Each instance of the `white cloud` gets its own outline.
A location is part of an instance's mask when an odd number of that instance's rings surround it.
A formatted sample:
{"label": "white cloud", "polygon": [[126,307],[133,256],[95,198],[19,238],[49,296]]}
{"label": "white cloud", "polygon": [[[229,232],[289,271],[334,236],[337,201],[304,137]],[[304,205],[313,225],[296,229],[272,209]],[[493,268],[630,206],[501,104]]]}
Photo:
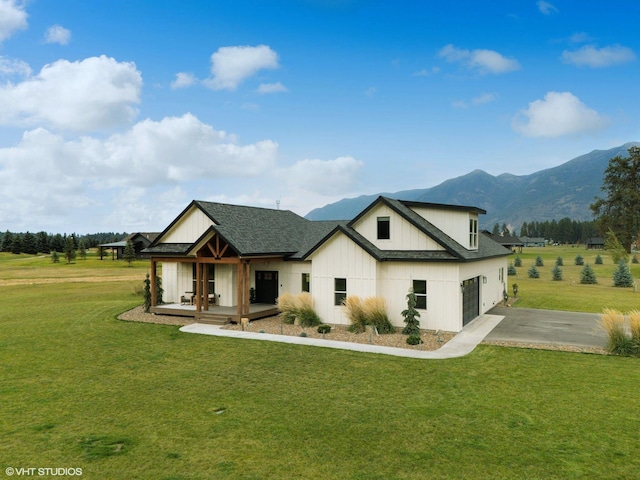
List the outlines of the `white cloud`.
{"label": "white cloud", "polygon": [[587,42],[592,40],[592,39],[587,33],[583,32],[575,32],[568,40],[572,43],[582,43]]}
{"label": "white cloud", "polygon": [[564,51],[561,57],[564,63],[572,64],[578,66],[585,66],[595,68],[601,68],[631,62],[635,60],[636,56],[633,50],[627,47],[616,45],[607,47],[599,48],[592,45],[586,45],[577,50],[571,51]]}
{"label": "white cloud", "polygon": [[558,13],[558,9],[552,4],[548,2],[543,0],[539,0],[536,4],[541,13],[545,15],[550,15],[554,13]]}
{"label": "white cloud", "polygon": [[27,29],[27,19],[28,15],[24,9],[24,3],[13,0],[0,0],[0,43],[12,36],[17,30]]}
{"label": "white cloud", "polygon": [[477,105],[481,105],[489,103],[491,103],[497,100],[498,96],[496,93],[485,92],[472,99],[472,104]]}
{"label": "white cloud", "polygon": [[6,57],[0,56],[0,76],[9,76],[16,75],[24,77],[30,76],[32,71],[28,63],[21,60],[10,59]]}
{"label": "white cloud", "polygon": [[216,90],[226,89],[229,90],[235,90],[241,82],[255,74],[262,69],[275,69],[279,67],[278,58],[278,54],[268,46],[264,45],[257,46],[242,46],[220,47],[211,57],[212,66],[211,68],[212,78],[205,81],[206,85]]}
{"label": "white cloud", "polygon": [[266,83],[260,84],[257,90],[257,93],[262,94],[269,94],[274,93],[287,92],[288,90],[280,81],[275,83]]}
{"label": "white cloud", "polygon": [[521,69],[519,62],[513,58],[508,58],[497,52],[492,50],[480,49],[472,50],[460,49],[451,44],[444,46],[440,51],[438,55],[450,63],[460,63],[466,68],[477,71],[482,74],[499,74],[506,73]]}
{"label": "white cloud", "polygon": [[175,79],[171,84],[171,88],[175,89],[186,88],[196,83],[197,80],[192,73],[178,72]]}
{"label": "white cloud", "polygon": [[137,109],[133,106],[139,103],[142,84],[141,74],[131,62],[118,62],[112,58],[101,56],[74,62],[59,60],[42,68],[38,75],[15,84],[9,83],[0,86],[0,104],[4,106],[0,112],[0,124],[28,126],[42,125],[58,129],[81,131],[88,131],[113,127],[119,125],[130,123],[137,114]]}
{"label": "white cloud", "polygon": [[412,74],[412,76],[420,77],[423,76],[429,76],[434,75],[439,73],[440,69],[439,67],[435,66],[429,69],[422,69]]}
{"label": "white cloud", "polygon": [[[161,215],[169,198],[185,207],[181,187],[196,182],[223,182],[236,177],[246,181],[274,171],[278,148],[278,144],[268,139],[245,145],[239,143],[235,136],[215,129],[190,114],[179,117],[166,117],[159,121],[143,120],[124,133],[114,134],[104,140],[86,136],[72,141],[42,128],[25,132],[21,141],[14,147],[0,149],[0,223],[18,229],[41,229],[46,222],[57,230],[73,230],[67,227],[69,219],[85,218],[86,222],[93,221],[94,215],[113,222],[108,229],[120,229],[124,225],[166,225],[170,219]],[[121,211],[107,214],[112,212],[114,205]]]}
{"label": "white cloud", "polygon": [[280,176],[286,179],[287,185],[291,188],[327,196],[343,195],[351,192],[359,178],[364,163],[350,156],[344,156],[331,160],[307,159],[296,162],[293,166],[280,170]]}
{"label": "white cloud", "polygon": [[570,92],[548,92],[543,99],[531,102],[527,108],[520,111],[513,121],[512,125],[515,130],[528,137],[558,137],[568,135],[594,132],[607,127],[608,121],[594,110],[589,108]]}
{"label": "white cloud", "polygon": [[58,43],[61,45],[67,45],[71,38],[71,31],[59,25],[54,25],[49,27],[45,33],[45,43]]}

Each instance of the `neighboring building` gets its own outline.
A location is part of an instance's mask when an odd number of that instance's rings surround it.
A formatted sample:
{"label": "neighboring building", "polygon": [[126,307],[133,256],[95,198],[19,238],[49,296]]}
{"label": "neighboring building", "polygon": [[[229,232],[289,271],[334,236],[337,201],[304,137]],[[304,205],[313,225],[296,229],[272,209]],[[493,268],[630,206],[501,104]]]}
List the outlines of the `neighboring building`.
{"label": "neighboring building", "polygon": [[[288,211],[194,201],[172,222],[144,252],[151,256],[151,280],[155,283],[158,263],[162,263],[162,283],[165,303],[193,303],[177,313],[183,315],[191,308],[197,318],[210,312],[233,308],[231,319],[273,314],[273,309],[256,312],[253,304],[274,305],[279,294],[310,291],[317,314],[326,323],[347,324],[348,320],[341,305],[345,296],[380,297],[385,299],[390,320],[395,326],[404,327],[402,312],[407,307],[406,296],[412,287],[418,298],[421,328],[459,332],[466,323],[501,302],[507,289],[506,258],[511,252],[478,231],[478,215],[487,213],[480,208],[402,201],[380,197],[350,222],[310,221]],[[154,296],[152,312],[171,313],[156,304]]]}
{"label": "neighboring building", "polygon": [[101,248],[101,254],[100,259],[102,260],[106,250],[110,250],[110,255],[112,259],[122,259],[124,255],[124,251],[128,240],[130,240],[133,244],[137,259],[138,258],[143,258],[142,250],[148,247],[157,237],[160,233],[152,232],[146,233],[134,233],[130,234],[122,240],[117,242],[107,243],[99,245]]}
{"label": "neighboring building", "polygon": [[586,244],[586,248],[589,249],[600,250],[604,249],[605,242],[604,238],[600,237],[592,237],[587,240]]}
{"label": "neighboring building", "polygon": [[488,231],[484,230],[483,233],[504,247],[509,249],[513,252],[521,252],[524,245],[524,242],[518,237],[510,235],[496,235]]}
{"label": "neighboring building", "polygon": [[520,237],[520,238],[523,243],[524,247],[544,247],[546,246],[546,242],[544,238],[538,237],[531,237],[523,236],[525,237]]}

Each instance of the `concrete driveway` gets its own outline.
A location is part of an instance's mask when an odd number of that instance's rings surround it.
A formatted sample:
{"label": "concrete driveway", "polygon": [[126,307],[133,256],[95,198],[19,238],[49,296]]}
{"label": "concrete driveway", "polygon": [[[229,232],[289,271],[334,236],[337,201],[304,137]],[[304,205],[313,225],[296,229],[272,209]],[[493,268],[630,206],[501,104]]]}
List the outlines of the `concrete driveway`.
{"label": "concrete driveway", "polygon": [[564,345],[583,347],[604,347],[606,343],[606,334],[598,326],[599,314],[505,307],[496,307],[486,313],[493,315],[500,315],[505,317],[485,338],[484,340],[539,344]]}

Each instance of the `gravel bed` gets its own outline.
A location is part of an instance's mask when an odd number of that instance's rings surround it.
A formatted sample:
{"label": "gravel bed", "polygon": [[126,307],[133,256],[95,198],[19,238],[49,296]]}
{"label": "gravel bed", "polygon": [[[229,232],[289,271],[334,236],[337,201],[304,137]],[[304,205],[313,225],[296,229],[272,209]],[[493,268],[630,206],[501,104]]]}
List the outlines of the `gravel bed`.
{"label": "gravel bed", "polygon": [[[365,333],[356,334],[348,331],[344,325],[332,325],[332,331],[323,338],[332,340],[356,343],[371,343],[375,345],[422,350],[435,350],[439,348],[456,335],[448,332],[421,331],[422,345],[418,346],[411,346],[406,343],[406,336],[400,333],[380,335]],[[317,328],[303,328],[299,326],[283,324],[278,316],[256,320],[250,323],[249,331],[295,336],[299,336],[303,331],[311,338],[322,338],[322,335],[317,332]],[[192,317],[185,317],[144,313],[143,307],[139,306],[120,315],[118,319],[122,320],[170,325],[182,326],[196,323]],[[498,341],[483,341],[482,344],[509,347],[597,354],[608,355],[606,349],[593,347],[579,347],[566,345],[536,344]],[[232,330],[243,330],[240,325],[230,324],[222,328]]]}

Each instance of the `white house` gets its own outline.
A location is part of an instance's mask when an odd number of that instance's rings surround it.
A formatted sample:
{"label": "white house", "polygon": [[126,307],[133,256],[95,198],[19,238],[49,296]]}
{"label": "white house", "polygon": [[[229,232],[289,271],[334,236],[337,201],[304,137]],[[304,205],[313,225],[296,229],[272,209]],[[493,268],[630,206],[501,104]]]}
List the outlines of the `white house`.
{"label": "white house", "polygon": [[163,300],[175,305],[156,305],[155,295],[152,301],[154,311],[159,313],[194,314],[200,321],[222,315],[224,320],[242,317],[256,318],[274,314],[276,298],[285,291],[294,294],[307,290],[312,294],[315,310],[325,323],[348,324],[341,302],[348,295],[385,298],[391,323],[399,327],[405,326],[400,312],[406,308],[406,295],[412,288],[417,296],[421,328],[459,332],[466,323],[500,303],[507,288],[506,266],[510,251],[478,231],[478,217],[484,210],[474,207],[403,201],[380,197],[351,221],[309,221],[289,211],[194,201],[171,223],[145,251],[151,258],[152,284],[156,282],[158,264],[162,265]]}

